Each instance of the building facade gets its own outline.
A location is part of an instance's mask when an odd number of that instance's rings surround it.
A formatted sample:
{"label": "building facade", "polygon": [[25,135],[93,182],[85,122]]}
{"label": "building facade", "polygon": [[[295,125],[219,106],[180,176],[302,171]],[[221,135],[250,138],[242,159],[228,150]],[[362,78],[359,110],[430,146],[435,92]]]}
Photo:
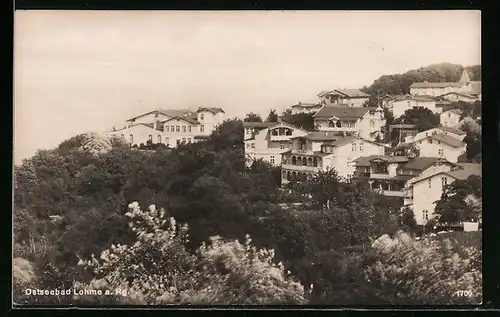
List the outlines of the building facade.
{"label": "building facade", "polygon": [[432,135],[435,134],[442,134],[448,136],[450,136],[458,140],[463,141],[467,133],[459,129],[452,127],[441,126],[439,127],[433,128],[428,130],[417,133],[415,136],[407,136],[404,141],[406,143],[411,143],[415,141],[415,140],[419,140]]}
{"label": "building facade", "polygon": [[422,107],[430,110],[434,113],[438,113],[438,109],[436,107],[436,101],[434,98],[426,96],[419,96],[405,95],[396,98],[390,102],[388,108],[393,114],[394,118],[398,118],[402,116],[406,111],[418,107]]}
{"label": "building facade", "polygon": [[294,105],[291,106],[292,115],[293,114],[313,114],[317,112],[322,106],[322,104],[316,103],[305,103],[299,102],[298,104]]}
{"label": "building facade", "polygon": [[180,144],[193,142],[208,137],[218,125],[224,121],[224,111],[220,108],[204,108],[200,107],[197,111],[183,110],[160,109],[151,111],[126,120],[124,128],[107,133],[107,137],[120,137],[132,146],[151,143],[154,144],[162,143],[169,147],[173,148]]}
{"label": "building facade", "polygon": [[331,91],[322,91],[317,95],[319,99],[321,104],[341,105],[349,107],[363,107],[365,103],[367,103],[370,97],[371,96],[357,89],[336,89]]}
{"label": "building facade", "polygon": [[306,135],[292,138],[291,148],[290,151],[284,154],[282,169],[282,183],[285,184],[297,177],[306,177],[315,175],[320,171],[325,171],[330,169],[334,169],[340,177],[348,178],[353,176],[355,169],[354,161],[360,156],[376,154],[381,155],[385,154],[386,146],[368,140],[353,136],[348,137],[338,136],[328,132],[311,132]]}
{"label": "building facade", "polygon": [[436,97],[445,95],[451,93],[463,93],[477,97],[480,101],[481,91],[481,81],[471,81],[468,74],[467,70],[463,70],[460,80],[457,82],[417,82],[413,83],[410,87],[410,95],[423,95]]}
{"label": "building facade", "polygon": [[416,221],[418,225],[425,225],[428,221],[434,217],[436,203],[441,197],[444,187],[459,179],[466,179],[471,175],[481,176],[481,164],[467,163],[461,163],[451,164],[444,162],[438,162],[419,176],[410,180],[407,185],[406,194],[404,201],[404,205],[412,209],[414,213]]}
{"label": "building facade", "polygon": [[440,114],[440,123],[442,126],[449,127],[456,127],[459,125],[462,112],[460,109],[452,109],[444,111]]}
{"label": "building facade", "polygon": [[[244,140],[246,161],[247,166],[251,166],[254,161],[260,159],[270,163],[275,166],[280,166],[282,163],[283,154],[287,152],[291,149],[291,140],[295,137],[306,136],[308,132],[286,123],[282,122],[274,123],[265,128],[255,130],[254,126],[252,135]],[[247,129],[250,125],[246,125]]]}
{"label": "building facade", "polygon": [[320,131],[341,133],[356,135],[364,139],[370,140],[374,141],[378,139],[383,139],[383,133],[382,131],[386,122],[382,108],[378,107],[343,107],[324,105],[313,117],[316,130]]}

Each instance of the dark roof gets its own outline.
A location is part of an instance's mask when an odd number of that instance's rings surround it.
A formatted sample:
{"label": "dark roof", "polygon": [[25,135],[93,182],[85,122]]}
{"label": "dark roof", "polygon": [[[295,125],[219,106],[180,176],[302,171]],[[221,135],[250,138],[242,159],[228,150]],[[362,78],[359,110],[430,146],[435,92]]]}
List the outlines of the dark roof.
{"label": "dark roof", "polygon": [[405,164],[401,167],[407,169],[420,170],[424,170],[431,166],[435,163],[441,161],[443,161],[443,159],[436,157],[415,157],[408,161],[409,162]]}
{"label": "dark roof", "polygon": [[371,156],[361,157],[353,161],[356,162],[356,166],[370,166],[370,162],[376,159],[379,159],[388,162],[406,162],[410,159],[409,158],[405,156],[397,156],[377,155],[369,155]]}
{"label": "dark roof", "polygon": [[220,113],[225,113],[223,109],[222,108],[214,107],[201,107],[195,112],[197,113],[201,111],[207,111],[211,112],[215,114]]}
{"label": "dark roof", "polygon": [[243,127],[246,128],[258,128],[262,129],[267,128],[276,124],[278,124],[275,122],[243,122]]}
{"label": "dark roof", "polygon": [[441,126],[437,128],[439,129],[448,132],[453,133],[459,135],[463,135],[467,133],[459,129],[451,127]]}
{"label": "dark roof", "polygon": [[162,122],[163,123],[176,119],[185,121],[192,124],[196,124],[197,125],[201,123],[198,121],[188,116],[176,116]]}
{"label": "dark roof", "polygon": [[460,84],[456,82],[415,82],[409,87],[412,88],[437,88],[456,87],[462,87],[462,84]]}
{"label": "dark roof", "polygon": [[317,118],[329,118],[336,117],[340,119],[354,119],[356,120],[363,117],[365,114],[371,110],[376,110],[376,107],[352,107],[324,106],[312,117]]}
{"label": "dark roof", "polygon": [[406,181],[410,179],[415,177],[416,176],[406,175],[398,175],[394,177],[393,176],[392,180],[397,181]]}

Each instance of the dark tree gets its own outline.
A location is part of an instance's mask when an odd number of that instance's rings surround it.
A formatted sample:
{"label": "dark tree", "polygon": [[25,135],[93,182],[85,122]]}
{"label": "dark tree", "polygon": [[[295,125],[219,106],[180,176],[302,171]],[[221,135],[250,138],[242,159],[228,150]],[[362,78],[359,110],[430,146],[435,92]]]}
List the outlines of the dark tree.
{"label": "dark tree", "polygon": [[244,122],[261,122],[263,121],[261,116],[258,114],[251,112],[252,113],[248,113],[244,119]]}
{"label": "dark tree", "polygon": [[278,122],[278,117],[277,113],[275,109],[271,109],[273,110],[270,110],[268,117],[266,118],[266,122]]}
{"label": "dark tree", "polygon": [[422,107],[416,107],[405,111],[403,115],[395,120],[394,121],[395,124],[414,124],[418,132],[424,131],[440,126],[440,119],[439,115],[435,114],[430,110],[426,108]]}

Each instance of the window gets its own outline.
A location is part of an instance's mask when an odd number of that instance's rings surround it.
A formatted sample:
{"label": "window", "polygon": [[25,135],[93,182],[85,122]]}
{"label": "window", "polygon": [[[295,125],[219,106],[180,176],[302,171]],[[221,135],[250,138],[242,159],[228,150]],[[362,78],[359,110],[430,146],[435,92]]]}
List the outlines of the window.
{"label": "window", "polygon": [[440,144],[440,141],[438,139],[437,143]]}
{"label": "window", "polygon": [[204,125],[200,125],[200,132],[204,132]]}
{"label": "window", "polygon": [[441,178],[442,184],[443,187],[447,186],[447,177],[443,177]]}
{"label": "window", "polygon": [[352,152],[355,152],[356,150],[357,145],[354,141],[354,143],[352,143]]}
{"label": "window", "polygon": [[374,128],[375,127],[375,123],[374,120],[370,120],[370,128]]}
{"label": "window", "polygon": [[130,143],[134,143],[132,142],[134,141],[133,134],[130,134],[129,139],[130,137]]}
{"label": "window", "polygon": [[352,161],[350,160],[353,160],[349,157],[348,159],[347,157],[347,167],[351,167],[352,165]]}
{"label": "window", "polygon": [[285,144],[284,143],[280,143],[280,148],[281,150],[285,149]]}
{"label": "window", "polygon": [[190,126],[188,126],[188,132],[191,133],[192,131],[192,127]]}
{"label": "window", "polygon": [[162,136],[160,135],[158,135],[157,140],[158,143],[162,143]]}
{"label": "window", "polygon": [[432,181],[430,177],[428,180],[428,187],[431,188],[432,186]]}
{"label": "window", "polygon": [[156,118],[158,118],[158,113],[155,113],[154,116]]}
{"label": "window", "polygon": [[180,126],[176,126],[176,132],[180,132]]}
{"label": "window", "polygon": [[200,115],[200,120],[203,121],[204,119],[204,115],[202,112]]}
{"label": "window", "polygon": [[431,139],[428,140],[430,145],[431,144],[433,143],[433,140]]}
{"label": "window", "polygon": [[191,138],[187,138],[187,142],[189,143],[193,142],[191,140]]}
{"label": "window", "polygon": [[428,136],[428,133],[425,133],[426,136]]}
{"label": "window", "polygon": [[270,156],[270,160],[271,164],[273,164],[274,166],[275,162],[275,157],[274,156]]}
{"label": "window", "polygon": [[173,126],[172,125],[170,131],[173,132],[175,131],[175,127]]}
{"label": "window", "polygon": [[121,134],[121,139],[124,140],[125,139],[125,135],[123,134]]}
{"label": "window", "polygon": [[444,154],[444,150],[443,149],[439,149],[438,152],[438,156],[443,156]]}
{"label": "window", "polygon": [[254,149],[255,148],[255,144],[253,143],[251,143],[251,148]]}
{"label": "window", "polygon": [[422,215],[423,220],[428,220],[428,210],[423,210]]}
{"label": "window", "polygon": [[165,127],[165,132],[169,132],[169,127],[167,124]]}
{"label": "window", "polygon": [[186,143],[186,138],[182,138],[182,143]]}
{"label": "window", "polygon": [[186,130],[187,130],[185,125],[183,126],[182,127],[182,132],[184,132],[185,134]]}
{"label": "window", "polygon": [[169,138],[168,137],[164,137],[164,145],[165,143],[168,147],[169,143]]}
{"label": "window", "polygon": [[148,141],[152,142],[153,138],[154,137],[150,134],[149,133],[148,140]]}
{"label": "window", "polygon": [[364,143],[362,142],[360,142],[359,145],[359,151],[362,152],[363,151],[363,147]]}
{"label": "window", "polygon": [[448,117],[450,118],[451,117],[451,113],[448,113]]}

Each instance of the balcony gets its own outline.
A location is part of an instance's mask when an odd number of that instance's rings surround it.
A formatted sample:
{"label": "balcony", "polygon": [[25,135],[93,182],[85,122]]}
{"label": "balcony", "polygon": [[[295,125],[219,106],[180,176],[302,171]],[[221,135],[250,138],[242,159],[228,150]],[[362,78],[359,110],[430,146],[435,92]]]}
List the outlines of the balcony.
{"label": "balcony", "polygon": [[354,127],[337,127],[323,126],[319,126],[316,128],[320,131],[324,131],[339,132],[356,132],[358,128]]}
{"label": "balcony", "polygon": [[310,172],[315,173],[319,172],[320,167],[299,165],[287,164],[283,164],[282,167],[282,169],[291,170],[291,171]]}
{"label": "balcony", "polygon": [[391,179],[393,176],[386,172],[373,172],[371,173],[370,174],[370,178],[373,179]]}
{"label": "balcony", "polygon": [[293,135],[271,135],[270,137],[270,141],[280,142],[281,141],[289,141],[292,136]]}
{"label": "balcony", "polygon": [[386,190],[382,190],[381,194],[385,196],[396,197],[404,197],[405,195],[404,191],[396,191]]}

